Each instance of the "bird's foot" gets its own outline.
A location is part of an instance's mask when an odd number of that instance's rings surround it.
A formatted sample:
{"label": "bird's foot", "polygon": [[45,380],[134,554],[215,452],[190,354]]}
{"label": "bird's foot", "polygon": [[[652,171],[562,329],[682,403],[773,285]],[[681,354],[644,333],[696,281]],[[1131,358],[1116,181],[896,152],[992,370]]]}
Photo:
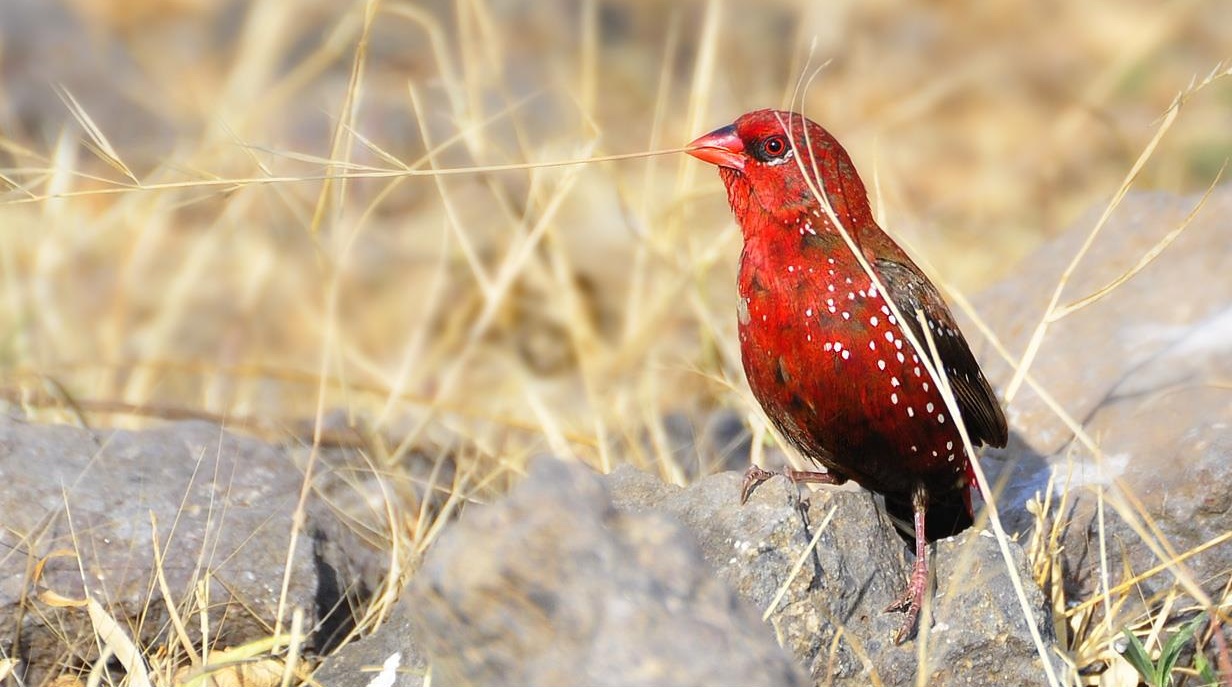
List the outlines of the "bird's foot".
{"label": "bird's foot", "polygon": [[783,475],[795,484],[804,483],[812,483],[840,485],[846,482],[847,478],[832,472],[821,472],[796,470],[788,467],[776,472],[767,471],[755,465],[751,465],[746,471],[742,483],[740,494],[740,504],[746,503],[750,495],[760,484],[777,475]]}
{"label": "bird's foot", "polygon": [[750,465],[746,471],[743,478],[740,493],[740,502],[742,505],[746,503],[753,490],[763,482],[773,477],[776,473],[770,472],[760,468],[756,465]]}
{"label": "bird's foot", "polygon": [[885,608],[883,612],[906,612],[903,624],[895,637],[895,644],[901,644],[913,635],[923,603],[923,599],[928,585],[928,571],[926,558],[918,555],[912,570],[907,587],[899,597]]}

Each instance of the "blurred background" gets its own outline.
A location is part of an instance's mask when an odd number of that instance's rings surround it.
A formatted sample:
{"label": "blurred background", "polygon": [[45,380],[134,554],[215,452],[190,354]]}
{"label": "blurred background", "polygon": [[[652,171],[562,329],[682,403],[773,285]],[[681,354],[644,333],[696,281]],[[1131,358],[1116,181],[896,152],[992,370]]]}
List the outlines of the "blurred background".
{"label": "blurred background", "polygon": [[[949,285],[969,293],[998,279],[1029,251],[1115,191],[1175,96],[1230,55],[1232,12],[1214,1],[1001,2],[556,0],[359,1],[306,0],[4,0],[0,8],[0,382],[6,401],[36,419],[125,427],[190,416],[306,443],[356,438],[392,464],[411,447],[440,446],[479,484],[504,484],[537,452],[573,457],[601,468],[630,461],[677,482],[722,467],[726,450],[761,422],[744,385],[735,344],[734,281],[739,239],[715,171],[681,154],[562,167],[411,177],[401,171],[543,162],[675,148],[751,109],[794,104],[842,140],[865,178],[879,219]],[[1184,193],[1204,190],[1232,150],[1232,88],[1220,83],[1192,99],[1135,186]]]}

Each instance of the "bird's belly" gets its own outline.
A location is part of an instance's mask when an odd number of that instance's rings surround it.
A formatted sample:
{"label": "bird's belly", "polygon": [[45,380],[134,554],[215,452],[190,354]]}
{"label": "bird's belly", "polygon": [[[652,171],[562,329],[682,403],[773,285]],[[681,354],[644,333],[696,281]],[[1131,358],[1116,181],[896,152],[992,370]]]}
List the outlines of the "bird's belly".
{"label": "bird's belly", "polygon": [[884,493],[907,493],[920,481],[935,491],[953,491],[965,485],[967,467],[959,433],[935,385],[874,289],[857,285],[850,291],[815,299],[814,304],[756,293],[741,296],[740,335],[743,365],[753,393],[779,431],[807,457],[860,483],[865,488]]}

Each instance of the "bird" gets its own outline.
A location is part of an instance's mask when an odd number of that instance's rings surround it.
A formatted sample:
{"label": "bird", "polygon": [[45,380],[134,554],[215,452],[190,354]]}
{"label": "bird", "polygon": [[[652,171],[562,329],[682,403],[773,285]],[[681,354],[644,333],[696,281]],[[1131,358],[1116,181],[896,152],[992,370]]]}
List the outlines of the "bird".
{"label": "bird", "polygon": [[[830,132],[796,112],[767,109],[742,114],[735,122],[697,138],[684,149],[695,158],[717,166],[744,241],[738,270],[738,332],[743,368],[752,393],[775,428],[805,458],[824,470],[783,470],[793,482],[840,484],[850,481],[883,496],[888,515],[912,525],[904,537],[916,550],[906,589],[885,610],[906,613],[894,643],[901,644],[914,634],[928,583],[928,543],[959,533],[973,524],[971,489],[976,485],[959,430],[939,386],[946,380],[972,445],[1005,446],[1008,436],[1006,420],[997,398],[939,290],[905,252],[875,221],[864,185],[847,152]],[[774,475],[753,464],[746,473],[740,496],[743,503],[758,484]]]}

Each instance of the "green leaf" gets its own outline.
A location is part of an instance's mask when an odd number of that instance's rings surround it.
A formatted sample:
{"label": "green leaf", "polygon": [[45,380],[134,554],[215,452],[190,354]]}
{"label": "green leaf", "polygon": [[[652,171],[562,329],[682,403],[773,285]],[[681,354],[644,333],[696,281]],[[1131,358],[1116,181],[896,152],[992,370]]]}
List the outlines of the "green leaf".
{"label": "green leaf", "polygon": [[1213,669],[1205,655],[1202,651],[1196,651],[1195,656],[1194,667],[1201,681],[1202,687],[1218,686],[1218,679]]}
{"label": "green leaf", "polygon": [[1182,636],[1182,633],[1178,632],[1166,644],[1162,650],[1159,660],[1156,664],[1157,676],[1165,680],[1168,679],[1177,660],[1180,652],[1183,648],[1188,638]]}
{"label": "green leaf", "polygon": [[1154,687],[1162,687],[1156,682],[1155,668],[1145,648],[1139,639],[1130,631],[1126,629],[1122,631],[1127,639],[1128,643],[1123,654],[1126,659],[1145,680]]}
{"label": "green leaf", "polygon": [[1181,652],[1201,626],[1207,622],[1206,614],[1202,613],[1179,629],[1169,640],[1162,649],[1159,661],[1156,665],[1157,674],[1163,685],[1164,681],[1171,682],[1170,677],[1176,662]]}

